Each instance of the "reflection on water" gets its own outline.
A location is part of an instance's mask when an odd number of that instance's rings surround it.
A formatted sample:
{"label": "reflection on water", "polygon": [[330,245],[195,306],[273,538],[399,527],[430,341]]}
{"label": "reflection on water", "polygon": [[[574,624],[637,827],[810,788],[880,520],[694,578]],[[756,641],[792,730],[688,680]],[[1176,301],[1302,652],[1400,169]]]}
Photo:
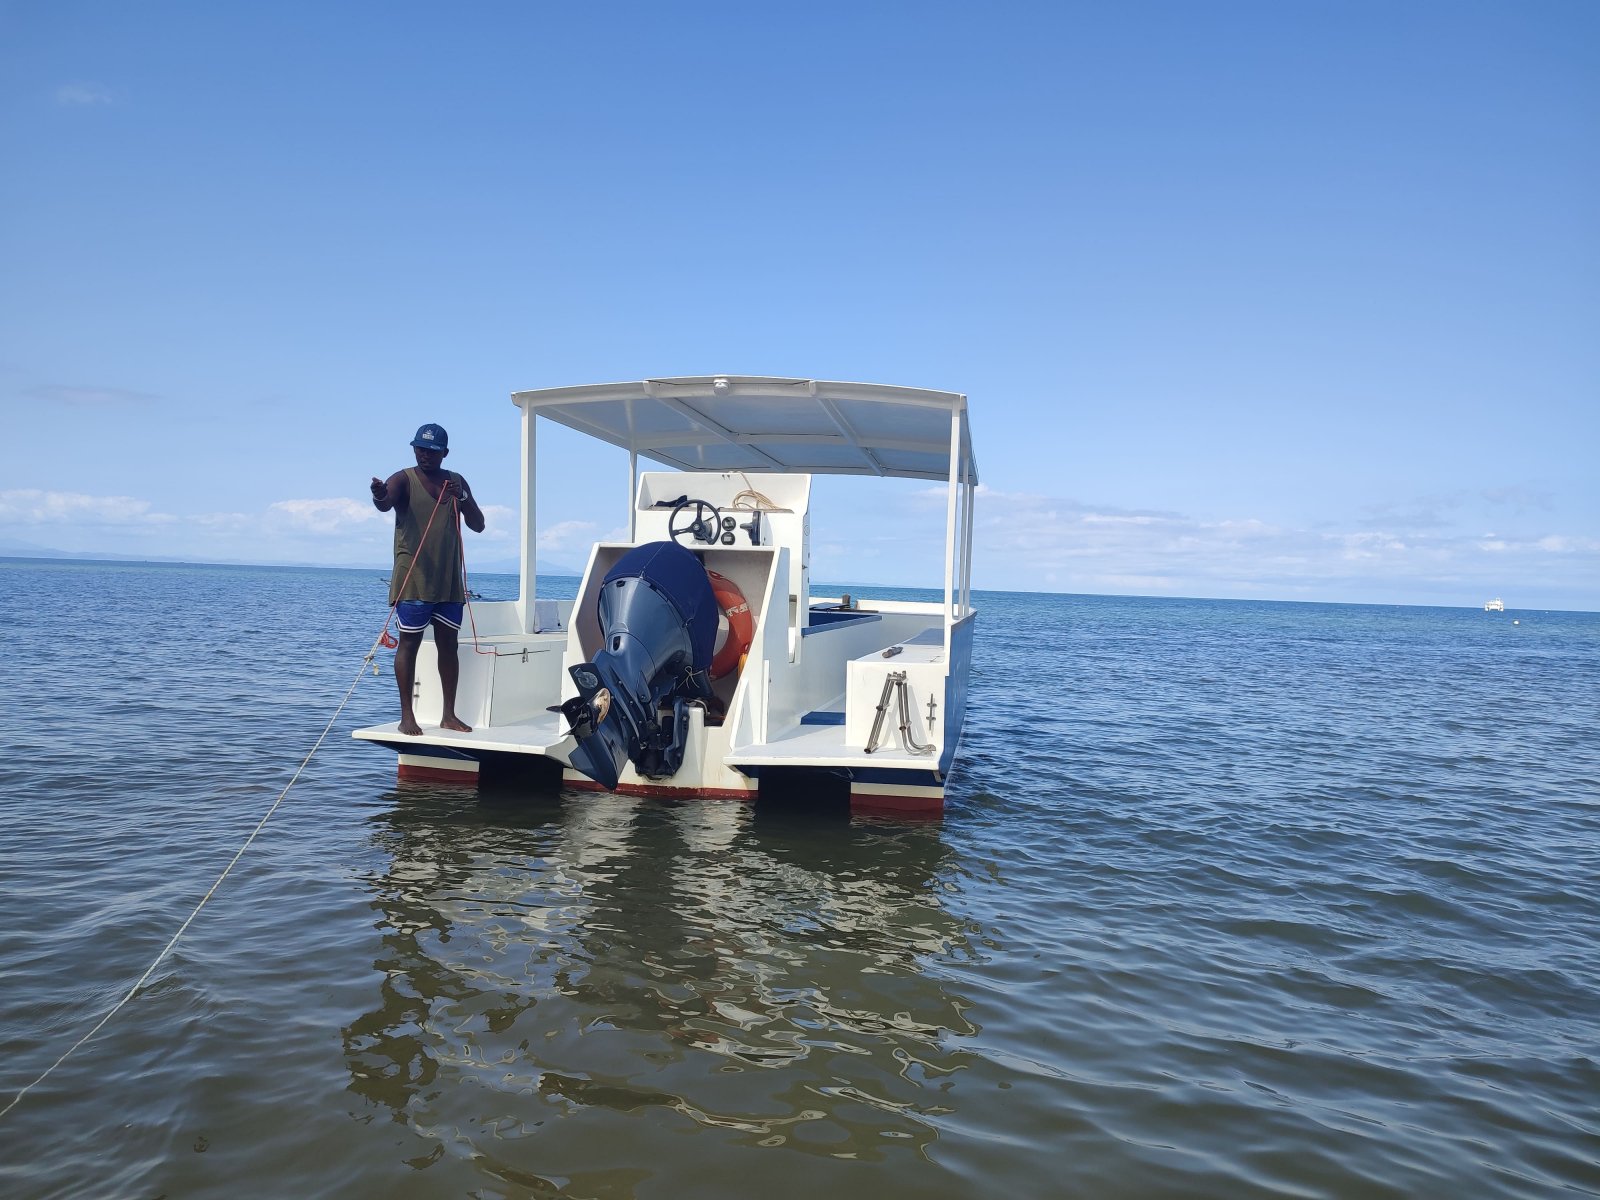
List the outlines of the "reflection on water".
{"label": "reflection on water", "polygon": [[[734,803],[667,804],[619,797],[565,796],[502,807],[432,789],[406,789],[371,822],[384,861],[369,880],[384,944],[372,1010],[343,1030],[352,1090],[435,1144],[414,1165],[461,1150],[464,1136],[490,1173],[519,1170],[505,1144],[558,1130],[564,1158],[619,1183],[648,1167],[648,1152],[619,1149],[618,1133],[640,1146],[639,1112],[660,1114],[643,1138],[667,1136],[689,1123],[744,1143],[873,1161],[928,1145],[953,1073],[966,1066],[969,1005],[928,968],[974,955],[967,929],[940,906],[955,872],[938,827],[782,816]],[[451,1094],[468,1087],[480,1090],[460,1114],[494,1111],[483,1092],[502,1095],[501,1117],[464,1129]]]}

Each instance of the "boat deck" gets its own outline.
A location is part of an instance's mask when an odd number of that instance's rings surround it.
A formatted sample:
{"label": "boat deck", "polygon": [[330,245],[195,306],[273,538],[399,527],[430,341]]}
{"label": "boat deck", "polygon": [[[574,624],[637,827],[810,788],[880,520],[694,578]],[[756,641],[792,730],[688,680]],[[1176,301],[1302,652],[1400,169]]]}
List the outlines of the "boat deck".
{"label": "boat deck", "polygon": [[560,713],[550,713],[519,722],[493,726],[464,733],[426,725],[421,735],[400,734],[398,721],[358,729],[352,734],[356,738],[393,746],[440,747],[457,751],[482,751],[523,754],[545,754],[554,748],[570,741],[564,734],[564,721]]}
{"label": "boat deck", "polygon": [[[917,754],[906,751],[899,743],[899,731],[886,720],[882,745],[869,755],[862,747],[850,747],[845,744],[845,729],[842,724],[802,724],[764,743],[741,748],[730,754],[726,760],[730,765],[760,767],[818,767],[938,770],[938,754]],[[914,731],[926,742],[928,735],[926,729]]]}

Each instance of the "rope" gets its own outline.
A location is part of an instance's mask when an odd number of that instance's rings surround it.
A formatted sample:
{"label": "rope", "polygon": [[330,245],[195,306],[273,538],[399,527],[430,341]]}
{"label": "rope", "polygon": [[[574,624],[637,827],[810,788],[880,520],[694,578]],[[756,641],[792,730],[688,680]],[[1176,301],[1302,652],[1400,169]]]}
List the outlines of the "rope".
{"label": "rope", "polygon": [[74,1053],[96,1035],[142,988],[198,916],[274,814],[322,744],[359,684],[369,664],[373,662],[387,629],[387,622],[385,628],[363,659],[352,683],[322,731],[288,783],[189,915],[145,971],[133,985],[92,1028],[63,1053],[40,1075],[21,1089],[5,1108],[0,1110],[0,1118],[4,1118],[20,1103],[27,1093],[46,1079]]}
{"label": "rope", "polygon": [[455,508],[457,540],[461,547],[462,579],[466,610],[471,629],[473,650],[479,655],[496,656],[496,651],[492,648],[485,650],[480,647],[472,606],[472,591],[470,587],[466,569],[465,541],[461,534],[461,515],[458,503],[453,498],[452,503]]}
{"label": "rope", "polygon": [[[429,531],[447,493],[445,486],[442,485],[416,549],[412,554],[410,563],[399,587],[395,592],[396,597],[403,596],[404,590],[415,567],[417,559],[426,543]],[[378,643],[389,649],[396,648],[399,643],[389,632],[388,625],[393,621],[399,602],[398,598],[391,606],[383,629],[379,636]],[[453,497],[452,506],[456,508],[457,522],[456,533],[458,542],[462,542],[459,524],[460,518],[459,507]],[[465,580],[464,567],[464,542],[463,545],[463,581]],[[450,482],[447,475],[446,483]]]}
{"label": "rope", "polygon": [[753,487],[748,474],[742,471],[740,473],[746,487],[734,496],[728,505],[729,508],[746,511],[791,513],[792,509],[781,507],[763,493]]}
{"label": "rope", "polygon": [[[135,983],[94,1025],[37,1077],[22,1088],[0,1112],[0,1120],[9,1114],[31,1090],[43,1082],[72,1055],[103,1029],[139,992],[182,937],[273,816],[322,744],[359,684],[369,665],[377,672],[375,660],[380,646],[392,647],[398,644],[388,632],[398,607],[396,602],[391,607],[382,629],[362,661],[354,679],[310,750],[302,760],[287,784],[182,924]],[[434,519],[442,505],[446,492],[442,487],[420,540],[424,545]],[[414,554],[399,589],[402,593],[415,566],[418,555]],[[456,536],[461,541],[459,504],[451,497],[457,523]],[[464,587],[466,581],[464,545],[463,541],[462,574]],[[474,621],[473,629],[475,650],[477,637]]]}

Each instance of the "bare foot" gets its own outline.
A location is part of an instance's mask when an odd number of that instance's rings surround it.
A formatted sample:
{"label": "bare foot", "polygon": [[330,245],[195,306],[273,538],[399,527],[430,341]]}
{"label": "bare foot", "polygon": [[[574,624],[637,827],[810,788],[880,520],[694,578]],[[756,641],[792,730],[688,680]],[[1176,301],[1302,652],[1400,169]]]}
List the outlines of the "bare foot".
{"label": "bare foot", "polygon": [[467,725],[457,717],[450,715],[441,720],[440,728],[460,732],[472,732],[471,727]]}
{"label": "bare foot", "polygon": [[422,732],[420,725],[412,717],[402,717],[398,725],[398,732],[405,735],[412,736],[420,736]]}

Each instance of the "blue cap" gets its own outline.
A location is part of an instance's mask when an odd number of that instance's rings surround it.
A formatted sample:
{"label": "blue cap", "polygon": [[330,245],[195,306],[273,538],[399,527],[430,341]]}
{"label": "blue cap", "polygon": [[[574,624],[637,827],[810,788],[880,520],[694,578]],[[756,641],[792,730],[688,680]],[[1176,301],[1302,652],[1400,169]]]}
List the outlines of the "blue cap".
{"label": "blue cap", "polygon": [[442,426],[432,423],[427,423],[420,427],[411,443],[413,447],[424,449],[438,450],[442,451],[448,449],[448,434]]}

